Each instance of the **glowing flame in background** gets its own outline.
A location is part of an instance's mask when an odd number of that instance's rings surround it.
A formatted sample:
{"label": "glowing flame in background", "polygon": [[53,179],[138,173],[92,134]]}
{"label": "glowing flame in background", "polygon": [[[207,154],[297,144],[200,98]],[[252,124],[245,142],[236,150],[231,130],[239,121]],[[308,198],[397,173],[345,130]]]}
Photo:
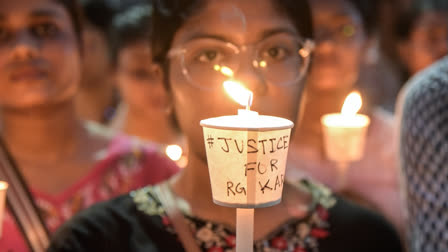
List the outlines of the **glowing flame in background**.
{"label": "glowing flame in background", "polygon": [[341,111],[341,114],[345,116],[352,116],[356,115],[361,108],[362,106],[362,99],[360,93],[356,91],[354,91],[349,94],[345,100]]}
{"label": "glowing flame in background", "polygon": [[181,159],[183,152],[182,148],[178,145],[170,145],[166,147],[165,152],[168,157],[172,160],[174,161],[178,161]]}

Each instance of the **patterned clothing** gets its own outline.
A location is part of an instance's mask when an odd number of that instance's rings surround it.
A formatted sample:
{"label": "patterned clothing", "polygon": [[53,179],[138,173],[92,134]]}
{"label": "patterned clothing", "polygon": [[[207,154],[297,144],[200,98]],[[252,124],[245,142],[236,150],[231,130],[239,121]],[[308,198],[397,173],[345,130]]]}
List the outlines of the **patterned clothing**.
{"label": "patterned clothing", "polygon": [[[312,206],[307,216],[302,219],[294,219],[289,221],[262,240],[255,242],[254,247],[255,251],[286,251],[315,252],[319,251],[319,240],[324,239],[330,235],[329,230],[330,224],[328,223],[329,215],[328,209],[335,205],[336,199],[329,190],[322,186],[303,181],[303,188],[313,194],[313,201]],[[229,252],[235,249],[236,236],[235,231],[225,225],[205,220],[184,212],[185,218],[192,231],[195,238],[201,249],[208,252]],[[174,235],[176,234],[162,205],[153,187],[147,187],[131,193],[132,198],[140,211],[152,216],[156,216],[161,219],[165,226],[166,230]]]}
{"label": "patterned clothing", "polygon": [[[155,149],[151,147],[145,147],[133,141],[126,137],[121,136],[113,140],[110,145],[106,157],[99,162],[92,168],[91,172],[73,185],[69,186],[65,191],[57,195],[50,195],[31,188],[31,191],[34,197],[48,228],[52,232],[79,211],[88,207],[97,202],[104,201],[135,189],[167,179],[179,170],[175,164],[159,155]],[[17,252],[21,252],[28,251],[25,241],[21,234],[19,229],[9,212],[7,210],[3,225],[3,235],[0,241],[0,251]]]}
{"label": "patterned clothing", "polygon": [[[79,214],[61,227],[55,235],[48,252],[95,252],[99,251],[116,252],[122,251],[133,252],[180,252],[184,249],[165,212],[165,208],[161,203],[157,194],[157,187],[149,186],[107,202],[98,204]],[[397,235],[387,222],[381,217],[335,196],[327,188],[308,181],[303,181],[299,187],[311,194],[313,201],[305,218],[291,218],[285,223],[276,228],[267,236],[254,244],[255,252],[281,252],[285,251],[298,252],[401,252],[400,242]],[[198,245],[205,252],[226,252],[235,251],[235,231],[223,224],[205,220],[190,214],[184,209],[189,209],[188,203],[181,199],[177,198],[181,210],[184,214]]]}
{"label": "patterned clothing", "polygon": [[404,190],[407,202],[408,220],[408,241],[410,252],[429,252],[448,251],[448,56],[441,61],[410,80],[403,95],[401,126],[401,165],[405,182]]}

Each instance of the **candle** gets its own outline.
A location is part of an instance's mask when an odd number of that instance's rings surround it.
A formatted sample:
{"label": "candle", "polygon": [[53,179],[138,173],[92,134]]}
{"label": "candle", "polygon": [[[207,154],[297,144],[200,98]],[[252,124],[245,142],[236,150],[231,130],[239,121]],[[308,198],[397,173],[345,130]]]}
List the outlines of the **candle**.
{"label": "candle", "polygon": [[0,239],[2,235],[2,229],[3,219],[4,215],[6,198],[6,194],[8,187],[8,183],[3,181],[0,181]]}
{"label": "candle", "polygon": [[365,137],[370,121],[368,116],[356,113],[361,109],[362,101],[360,94],[357,92],[353,92],[348,95],[344,103],[341,113],[329,114],[323,116],[321,121],[323,126],[324,146],[329,159],[336,162],[348,162],[357,161],[362,158],[364,153]]}
{"label": "candle", "polygon": [[336,162],[338,170],[338,179],[336,187],[342,190],[345,185],[346,172],[350,163],[352,162],[361,160],[364,154],[365,139],[366,137],[367,129],[370,123],[370,119],[367,115],[357,114],[362,106],[362,98],[358,92],[352,92],[347,97],[342,108],[341,113],[329,114],[323,116],[321,120],[324,140],[324,149],[329,160]]}
{"label": "candle", "polygon": [[248,252],[253,251],[253,230],[254,208],[268,207],[277,204],[281,201],[290,134],[293,123],[287,119],[276,117],[261,115],[251,109],[253,94],[238,82],[234,81],[225,81],[223,86],[226,92],[239,104],[247,108],[239,109],[237,115],[225,116],[206,119],[200,122],[203,130],[213,199],[214,203],[223,206],[237,208],[237,237],[236,252]]}

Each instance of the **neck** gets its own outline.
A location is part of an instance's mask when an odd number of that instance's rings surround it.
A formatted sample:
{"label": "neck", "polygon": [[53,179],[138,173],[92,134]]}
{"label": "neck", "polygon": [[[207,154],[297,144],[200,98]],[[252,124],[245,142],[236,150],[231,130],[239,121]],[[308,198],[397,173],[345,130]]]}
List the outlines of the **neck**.
{"label": "neck", "polygon": [[[14,157],[18,159],[33,160],[60,160],[62,156],[67,156],[75,151],[77,144],[83,136],[84,129],[81,122],[77,118],[72,101],[67,103],[51,106],[28,109],[2,109],[2,130],[1,134]],[[71,135],[70,132],[77,132]]]}
{"label": "neck", "polygon": [[82,85],[75,99],[76,110],[80,117],[85,120],[90,120],[98,122],[103,123],[104,118],[104,114],[107,108],[113,105],[114,102],[115,90],[114,86],[109,83],[105,83],[104,85],[91,85],[94,87],[90,87],[86,85]]}
{"label": "neck", "polygon": [[166,144],[175,144],[178,140],[178,135],[172,124],[169,119],[164,113],[159,111],[148,114],[149,113],[141,113],[132,109],[128,108],[123,111],[124,115],[125,113],[123,122],[122,131],[129,135],[133,135],[145,140],[149,140],[157,143]]}
{"label": "neck", "polygon": [[198,213],[211,211],[211,209],[222,211],[223,210],[212,202],[212,194],[207,162],[205,159],[201,159],[198,154],[194,154],[191,150],[188,154],[188,165],[179,174],[173,184],[173,191],[179,196],[187,201],[191,207],[193,212]]}

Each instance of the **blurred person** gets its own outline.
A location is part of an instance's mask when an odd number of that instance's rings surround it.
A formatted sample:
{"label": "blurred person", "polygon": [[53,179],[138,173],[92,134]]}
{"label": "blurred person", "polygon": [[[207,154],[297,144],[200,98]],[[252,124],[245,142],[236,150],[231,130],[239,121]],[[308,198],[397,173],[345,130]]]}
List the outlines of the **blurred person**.
{"label": "blurred person", "polygon": [[287,176],[291,179],[299,179],[305,176],[314,178],[340,193],[384,214],[397,228],[401,229],[402,223],[399,199],[398,173],[395,144],[392,140],[394,135],[393,116],[389,113],[373,105],[368,97],[364,96],[363,113],[370,115],[371,123],[368,129],[364,158],[360,161],[350,164],[347,169],[340,169],[337,165],[327,159],[324,151],[321,118],[325,114],[340,112],[345,98],[352,90],[360,88],[357,83],[359,76],[359,70],[366,50],[368,37],[372,31],[372,26],[367,18],[365,9],[370,7],[371,1],[346,0],[311,0],[316,36],[316,48],[314,53],[313,64],[307,83],[303,105],[303,114],[297,124],[291,150],[290,166],[287,170]]}
{"label": "blurred person", "polygon": [[[187,139],[189,150],[189,163],[176,177],[156,186],[149,186],[92,208],[79,215],[59,230],[49,251],[110,251],[184,251],[180,233],[169,213],[177,210],[179,223],[187,224],[183,234],[187,235],[199,251],[233,251],[235,247],[235,209],[213,204],[203,132],[199,122],[206,118],[234,114],[239,106],[228,97],[221,86],[229,77],[215,66],[226,66],[232,70],[234,79],[241,82],[255,94],[252,109],[263,114],[278,116],[295,121],[297,116],[312,49],[312,22],[310,9],[307,0],[229,0],[225,1],[177,0],[161,0],[155,7],[151,36],[153,58],[159,67],[181,129]],[[304,180],[294,184],[284,181],[282,202],[272,207],[257,209],[255,216],[254,251],[400,251],[400,243],[393,229],[382,217],[333,195],[330,190],[310,180]],[[165,196],[173,199],[170,204],[161,200]]]}
{"label": "blurred person", "polygon": [[386,51],[383,44],[388,42],[383,36],[389,36],[384,29],[385,25],[389,30],[392,26],[387,22],[390,22],[390,10],[393,6],[391,1],[376,0],[372,1],[361,10],[366,24],[366,29],[368,34],[365,51],[364,51],[359,72],[357,83],[359,87],[368,99],[371,106],[380,106],[388,111],[393,112],[395,108],[395,103],[397,95],[402,85],[401,77],[399,69],[397,65],[388,54],[387,49]]}
{"label": "blurred person", "polygon": [[400,95],[400,101],[397,109],[398,113],[397,118],[400,123],[400,157],[403,180],[403,195],[405,196],[407,232],[407,246],[409,252],[432,251],[448,251],[448,211],[448,132],[446,120],[448,111],[448,56],[429,67],[409,80]]}
{"label": "blurred person", "polygon": [[[9,152],[15,160],[47,228],[52,231],[78,211],[94,203],[167,178],[177,171],[177,167],[172,163],[159,156],[157,152],[148,147],[144,148],[124,137],[108,133],[91,123],[85,123],[76,116],[74,101],[81,77],[82,39],[81,21],[78,7],[75,1],[63,0],[3,0],[0,7],[0,110],[2,125],[1,136]],[[3,225],[3,232],[0,247],[1,251],[27,251],[27,244],[14,218],[14,213],[7,211]]]}
{"label": "blurred person", "polygon": [[397,49],[399,59],[403,72],[402,81],[404,82],[412,76],[448,54],[448,2],[443,0],[414,0],[410,7],[402,11],[398,16],[396,25]]}
{"label": "blurred person", "polygon": [[137,4],[130,7],[115,17],[111,29],[111,56],[115,69],[117,79],[116,81],[122,100],[110,125],[113,128],[121,131],[129,135],[136,136],[145,141],[150,141],[162,145],[176,145],[184,147],[183,140],[174,120],[172,107],[170,104],[168,95],[163,85],[162,74],[152,61],[152,56],[150,48],[150,30],[152,6],[148,4]]}
{"label": "blurred person", "polygon": [[114,16],[118,10],[117,1],[111,0],[80,0],[83,11],[84,18],[83,25],[83,45],[84,55],[82,61],[82,75],[81,84],[76,99],[76,108],[78,113],[82,119],[94,121],[103,124],[108,124],[114,113],[119,100],[118,94],[114,84],[113,68],[109,56],[109,50],[108,33]]}

